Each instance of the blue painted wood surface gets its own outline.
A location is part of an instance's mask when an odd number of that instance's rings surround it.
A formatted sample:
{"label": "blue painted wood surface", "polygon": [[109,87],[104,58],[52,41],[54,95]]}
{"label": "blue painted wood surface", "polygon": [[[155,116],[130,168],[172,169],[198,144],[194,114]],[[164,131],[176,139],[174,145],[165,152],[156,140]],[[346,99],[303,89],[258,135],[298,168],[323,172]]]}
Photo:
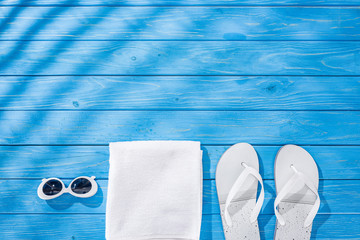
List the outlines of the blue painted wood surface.
{"label": "blue painted wood surface", "polygon": [[[232,144],[244,141],[254,144],[260,160],[260,172],[265,180],[266,199],[259,220],[262,239],[272,239],[275,225],[272,206],[275,197],[273,167],[275,155],[282,144],[292,143],[301,145],[311,153],[319,165],[321,206],[313,227],[312,239],[360,239],[360,85],[360,0],[303,1],[287,0],[216,0],[212,1],[194,0],[75,1],[59,0],[4,0],[0,4],[0,21],[0,229],[2,239],[49,239],[53,240],[74,239],[104,239],[108,167],[108,141],[164,139],[197,140],[202,141],[204,180],[203,218],[200,239],[224,239],[221,224],[215,186],[215,167],[222,153]],[[42,178],[56,176],[64,179],[67,184],[78,175],[96,175],[100,188],[94,198],[80,199],[68,195],[46,202],[37,198],[36,189]]]}
{"label": "blue painted wood surface", "polygon": [[232,144],[243,141],[253,144],[280,144],[295,143],[305,145],[317,144],[344,145],[348,144],[360,145],[360,111],[355,111],[56,111],[0,111],[0,144],[36,144],[40,145],[47,144],[106,144],[120,139],[125,140],[195,140],[200,141],[204,144]]}
{"label": "blue painted wood surface", "polygon": [[360,110],[360,77],[348,76],[344,77],[334,76],[309,77],[299,76],[199,76],[105,76],[38,76],[34,77],[12,76],[0,76],[0,110],[52,110],[56,109],[69,110],[82,109],[91,110],[142,110],[224,110]]}
{"label": "blue painted wood surface", "polygon": [[[86,146],[12,146],[12,145],[0,147],[0,154],[2,158],[0,169],[0,174],[1,178],[41,179],[50,172],[56,172],[56,176],[62,178],[71,178],[77,175],[93,175],[101,179],[107,179],[108,175],[108,146],[102,146],[98,145]],[[320,179],[345,179],[349,180],[354,179],[360,179],[360,146],[302,146],[315,158],[320,169]],[[204,179],[214,179],[216,166],[222,154],[230,146],[213,146],[203,145],[203,173]],[[274,175],[273,168],[266,166],[272,166],[277,152],[281,146],[257,146],[255,148],[259,156],[260,168],[260,172],[264,179],[273,179]],[[330,160],[332,164],[328,164]]]}
{"label": "blue painted wood surface", "polygon": [[[1,234],[4,239],[89,239],[100,240],[104,239],[105,225],[105,214],[12,214],[10,215],[0,215],[0,229],[7,229]],[[312,239],[324,240],[333,239],[359,239],[360,233],[358,226],[360,223],[360,215],[356,214],[336,214],[328,215],[320,214],[316,216],[313,226],[314,229]],[[201,240],[211,239],[224,240],[223,232],[221,222],[220,215],[203,215],[202,221]],[[261,214],[258,219],[260,228],[261,239],[273,239],[275,223],[275,217],[272,215],[265,215]],[[51,231],[47,230],[50,222],[54,227]]]}
{"label": "blue painted wood surface", "polygon": [[[1,40],[92,40],[124,40],[128,39],[157,40],[248,40],[360,40],[360,33],[360,9],[356,7],[350,8],[339,7],[327,8],[301,7],[302,8],[284,7],[260,8],[256,7],[240,8],[186,7],[188,8],[170,7],[155,8],[151,7],[90,7],[72,8],[62,7],[58,9],[51,7],[29,7],[19,9],[18,14],[7,20],[1,29],[2,33],[0,37]],[[0,8],[0,15],[8,16],[14,8],[8,7]]]}
{"label": "blue painted wood surface", "polygon": [[49,6],[98,6],[170,6],[240,6],[288,6],[356,6],[360,6],[360,0],[301,0],[303,1],[295,0],[245,0],[241,1],[233,0],[215,0],[211,1],[201,0],[185,0],[181,1],[175,0],[134,0],[130,1],[126,0],[79,0],[75,1],[63,0],[3,0],[0,5],[9,6],[43,6],[41,5]]}
{"label": "blue painted wood surface", "polygon": [[[105,213],[107,186],[108,180],[97,180],[100,189],[95,196],[90,199],[78,199],[68,194],[63,195],[57,199],[49,200],[46,204],[33,193],[37,191],[37,187],[41,182],[41,180],[29,180],[17,179],[12,181],[4,180],[0,180],[0,191],[4,202],[0,207],[0,213],[70,213],[78,214],[93,213]],[[360,198],[359,194],[353,194],[360,191],[360,180],[320,180],[319,189],[319,195],[323,200],[320,207],[319,214],[360,214]],[[219,214],[219,210],[215,184],[215,180],[204,180],[203,185],[204,189],[203,204],[203,214],[207,215],[212,214]],[[264,180],[265,192],[265,199],[261,214],[274,214],[273,206],[275,197],[275,185],[273,180]],[[63,182],[68,185],[72,179],[67,179]],[[353,203],[349,204],[347,199],[352,199]]]}
{"label": "blue painted wood surface", "polygon": [[360,75],[360,43],[356,41],[181,41],[121,41],[2,41],[0,47],[0,75],[149,75],[353,75]]}

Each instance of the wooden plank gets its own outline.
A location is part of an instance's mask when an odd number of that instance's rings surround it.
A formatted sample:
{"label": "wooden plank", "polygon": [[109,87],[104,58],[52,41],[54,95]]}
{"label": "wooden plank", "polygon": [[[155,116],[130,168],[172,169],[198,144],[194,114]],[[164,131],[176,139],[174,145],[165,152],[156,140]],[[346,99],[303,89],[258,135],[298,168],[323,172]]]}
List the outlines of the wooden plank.
{"label": "wooden plank", "polygon": [[129,39],[164,40],[273,40],[360,40],[360,8],[356,7],[350,8],[344,8],[284,7],[261,8],[257,7],[236,8],[202,7],[164,7],[160,8],[148,7],[83,7],[79,8],[57,7],[24,7],[18,10],[18,14],[12,16],[13,7],[2,7],[0,11],[0,15],[4,20],[0,40],[125,40]]}
{"label": "wooden plank", "polygon": [[329,1],[321,0],[304,0],[300,1],[296,0],[245,0],[241,1],[231,0],[215,0],[211,1],[201,0],[185,0],[181,1],[175,0],[154,0],[150,1],[144,0],[134,0],[130,1],[122,0],[80,0],[76,1],[64,0],[4,0],[0,2],[0,6],[68,6],[66,7],[73,6],[170,6],[216,6],[220,5],[227,6],[265,6],[269,5],[274,6],[283,6],[281,5],[290,6],[335,6],[339,5],[344,6],[353,6],[360,5],[359,0],[327,0]]}
{"label": "wooden plank", "polygon": [[103,75],[360,75],[360,42],[348,41],[317,42],[307,41],[262,41],[238,41],[234,42],[228,41],[185,41],[180,44],[176,41],[2,41],[0,47],[0,75],[92,75],[96,74]]}
{"label": "wooden plank", "polygon": [[[39,178],[48,177],[50,173],[56,173],[56,176],[62,178],[72,178],[76,176],[85,175],[95,176],[102,179],[107,179],[108,175],[108,162],[109,154],[107,146],[0,146],[0,156],[1,160],[0,169],[0,178]],[[319,166],[321,179],[360,179],[360,146],[303,146],[314,158]],[[221,156],[229,146],[202,146],[203,154],[203,173],[204,179],[215,179],[215,174],[216,166]],[[260,163],[260,172],[264,179],[274,179],[273,167],[275,156],[281,146],[254,146],[258,154]]]}
{"label": "wooden plank", "polygon": [[[95,240],[105,239],[105,215],[96,215],[78,214],[74,215],[68,214],[25,214],[27,215],[18,214],[14,215],[2,214],[0,217],[0,228],[3,229],[2,236],[5,239],[20,239],[24,240],[33,239],[46,240],[50,239],[55,240],[71,239],[82,240],[90,239]],[[324,240],[333,239],[359,239],[360,235],[360,228],[358,228],[360,221],[360,215],[348,215],[337,214],[333,215],[317,215],[314,221],[312,235],[312,239]],[[221,220],[219,215],[203,215],[200,240],[224,240]],[[261,234],[261,239],[273,239],[275,224],[275,217],[270,215],[260,215],[258,220]]]}
{"label": "wooden plank", "polygon": [[[105,213],[106,205],[108,180],[97,180],[99,187],[97,194],[93,197],[87,199],[75,198],[69,194],[65,194],[53,200],[45,201],[39,198],[36,193],[41,180],[34,180],[13,179],[9,180],[0,180],[0,213],[72,213],[76,214],[83,213]],[[322,201],[320,208],[319,213],[324,214],[338,213],[347,214],[360,214],[360,180],[321,180],[319,186],[319,194]],[[219,214],[219,208],[216,190],[215,180],[204,180],[203,191],[203,214]],[[265,199],[261,213],[264,214],[274,214],[273,209],[274,200],[276,195],[274,180],[264,180],[265,192]],[[72,179],[63,179],[64,183],[68,186]],[[57,176],[49,172],[45,177]],[[352,203],[347,203],[350,198]]]}
{"label": "wooden plank", "polygon": [[[314,157],[319,169],[319,175],[321,179],[360,179],[360,146],[302,146]],[[264,179],[274,179],[274,173],[273,169],[275,158],[280,146],[254,146],[259,158],[260,168],[260,173]],[[204,146],[203,156],[204,178],[215,179],[216,166],[221,156],[229,146]]]}
{"label": "wooden plank", "polygon": [[113,141],[146,140],[194,140],[199,141],[203,144],[233,144],[239,142],[248,142],[252,144],[268,144],[279,145],[291,143],[302,145],[360,145],[360,112],[356,111],[234,111],[2,111],[0,117],[0,144],[12,145],[27,144],[49,145],[60,144],[64,145],[83,144],[107,144]]}
{"label": "wooden plank", "polygon": [[[324,215],[318,214],[313,222],[311,239],[320,239],[324,240],[335,239],[360,239],[360,228],[358,227],[360,223],[360,215],[340,215],[336,214],[330,215]],[[221,220],[220,215],[204,215],[202,223],[201,239],[208,239],[225,240],[223,233]],[[276,222],[275,216],[269,215],[260,215],[258,219],[260,232],[260,238],[269,240],[274,238],[275,220]]]}
{"label": "wooden plank", "polygon": [[12,110],[85,109],[90,110],[97,109],[128,110],[141,109],[159,110],[180,109],[223,110],[253,110],[257,109],[272,110],[276,109],[281,110],[360,110],[360,77],[337,77],[267,76],[250,77],[246,76],[155,76],[47,76],[28,77],[18,76],[2,76],[0,80],[0,109]]}
{"label": "wooden plank", "polygon": [[[324,214],[336,214],[340,213],[349,214],[359,214],[360,212],[360,202],[360,180],[320,180],[318,193],[319,192],[321,203],[319,213]],[[203,214],[218,214],[220,213],[216,191],[216,185],[215,180],[204,180]],[[263,214],[274,214],[274,202],[276,194],[275,184],[273,180],[264,180],[265,200],[261,212]],[[351,204],[349,204],[349,199],[351,199]]]}

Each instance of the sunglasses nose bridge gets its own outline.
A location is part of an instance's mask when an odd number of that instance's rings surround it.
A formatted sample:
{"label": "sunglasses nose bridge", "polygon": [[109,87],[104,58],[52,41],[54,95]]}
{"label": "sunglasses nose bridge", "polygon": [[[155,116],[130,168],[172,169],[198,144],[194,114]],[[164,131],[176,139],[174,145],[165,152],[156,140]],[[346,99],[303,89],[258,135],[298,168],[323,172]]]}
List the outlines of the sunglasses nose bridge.
{"label": "sunglasses nose bridge", "polygon": [[70,187],[65,187],[63,192],[66,193],[70,193],[71,191]]}

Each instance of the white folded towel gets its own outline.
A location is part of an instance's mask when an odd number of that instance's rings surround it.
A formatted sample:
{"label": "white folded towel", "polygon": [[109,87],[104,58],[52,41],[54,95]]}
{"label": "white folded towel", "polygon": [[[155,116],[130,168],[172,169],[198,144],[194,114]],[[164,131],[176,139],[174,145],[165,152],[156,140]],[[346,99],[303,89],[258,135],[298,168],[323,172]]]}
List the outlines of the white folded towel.
{"label": "white folded towel", "polygon": [[200,235],[202,208],[202,153],[199,142],[187,141],[137,141],[133,142],[118,142],[110,143],[110,164],[106,213],[106,240],[114,240],[175,239],[198,240]]}

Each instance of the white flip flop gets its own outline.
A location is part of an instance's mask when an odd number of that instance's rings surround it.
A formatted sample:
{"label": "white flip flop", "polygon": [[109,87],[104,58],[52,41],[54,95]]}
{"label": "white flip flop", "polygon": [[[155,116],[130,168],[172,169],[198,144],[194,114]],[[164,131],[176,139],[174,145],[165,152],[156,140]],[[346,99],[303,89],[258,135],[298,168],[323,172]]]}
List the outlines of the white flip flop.
{"label": "white flip flop", "polygon": [[300,147],[295,145],[285,145],[278,151],[275,162],[275,181],[277,196],[274,203],[274,209],[277,219],[274,240],[295,239],[310,239],[313,219],[315,218],[320,205],[320,199],[318,193],[319,177],[317,165],[312,157],[307,151]]}
{"label": "white flip flop", "polygon": [[[216,184],[224,232],[226,240],[248,239],[253,240],[260,239],[260,236],[257,218],[264,200],[264,189],[262,179],[259,173],[259,165],[257,153],[251,145],[246,143],[239,143],[229,148],[221,157],[216,170]],[[256,198],[258,186],[258,180],[261,185],[261,192],[256,203]]]}

